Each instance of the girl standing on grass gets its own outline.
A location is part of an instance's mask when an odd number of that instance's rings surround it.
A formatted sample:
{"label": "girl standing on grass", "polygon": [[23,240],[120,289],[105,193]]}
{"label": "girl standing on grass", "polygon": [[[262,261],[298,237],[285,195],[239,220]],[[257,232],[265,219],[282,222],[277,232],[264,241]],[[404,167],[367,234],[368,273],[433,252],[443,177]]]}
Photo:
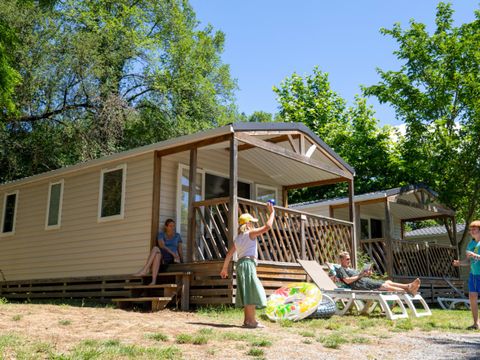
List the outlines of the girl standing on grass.
{"label": "girl standing on grass", "polygon": [[469,224],[469,231],[472,237],[471,242],[467,245],[466,252],[466,258],[464,261],[456,260],[452,261],[454,266],[466,266],[470,265],[470,271],[468,284],[469,292],[469,299],[473,320],[473,325],[467,328],[472,330],[476,330],[480,329],[480,324],[478,314],[478,295],[480,291],[480,220],[476,220]]}
{"label": "girl standing on grass", "polygon": [[235,251],[237,251],[238,259],[236,270],[237,280],[236,307],[244,307],[244,320],[243,327],[250,328],[261,328],[265,327],[256,320],[256,308],[264,308],[266,305],[266,296],[265,291],[260,281],[257,276],[256,267],[258,255],[257,242],[257,237],[267,232],[272,227],[275,216],[273,205],[269,202],[267,206],[269,213],[269,218],[266,224],[259,228],[255,228],[253,224],[259,221],[248,213],[241,214],[238,221],[239,230],[232,246],[227,252],[223,267],[220,273],[222,278],[228,278],[228,266]]}

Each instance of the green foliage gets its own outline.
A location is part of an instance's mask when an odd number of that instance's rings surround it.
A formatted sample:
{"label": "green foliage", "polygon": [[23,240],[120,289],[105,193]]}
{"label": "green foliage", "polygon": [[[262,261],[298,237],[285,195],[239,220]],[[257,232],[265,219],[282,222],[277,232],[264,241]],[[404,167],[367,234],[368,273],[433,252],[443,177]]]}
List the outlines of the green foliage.
{"label": "green foliage", "polygon": [[[233,104],[233,94],[236,84],[230,77],[228,66],[222,63],[220,56],[225,42],[224,34],[209,26],[200,30],[195,15],[187,0],[130,0],[108,1],[82,0],[48,1],[10,1],[0,7],[0,68],[0,105],[8,108],[0,113],[0,182],[30,175],[126,149],[217,126],[233,121],[236,110]],[[22,74],[21,82],[15,74]]]}
{"label": "green foliage", "polygon": [[400,152],[399,171],[404,182],[409,183],[425,183],[440,193],[440,201],[457,211],[457,216],[468,222],[480,216],[479,198],[480,180],[480,114],[480,11],[475,12],[475,21],[453,27],[453,11],[450,4],[440,3],[437,8],[436,19],[436,28],[433,33],[428,33],[425,25],[412,20],[409,28],[403,30],[399,24],[395,24],[392,29],[382,29],[382,33],[391,37],[397,42],[398,48],[394,53],[403,64],[399,71],[390,71],[378,70],[381,80],[378,84],[364,88],[364,93],[368,96],[376,96],[381,103],[389,103],[395,110],[398,118],[405,122],[407,131],[404,137],[400,137]]}
{"label": "green foliage", "polygon": [[152,334],[148,334],[145,336],[149,339],[155,340],[156,341],[160,341],[164,342],[168,340],[168,336],[162,333],[154,333]]}
{"label": "green foliage", "polygon": [[329,335],[319,337],[317,340],[319,342],[325,347],[328,348],[337,349],[343,344],[348,342],[348,339],[343,335],[338,333],[334,333]]}
{"label": "green foliage", "polygon": [[196,334],[194,335],[183,333],[176,336],[176,342],[179,344],[189,344],[200,345],[207,344],[209,339],[207,335],[203,334]]}
{"label": "green foliage", "polygon": [[[345,100],[332,90],[328,78],[328,74],[322,72],[315,66],[312,75],[308,75],[303,78],[296,74],[284,80],[279,88],[274,87],[280,106],[280,118],[284,121],[303,122],[356,170],[355,193],[361,193],[395,186],[398,182],[395,171],[397,160],[397,150],[390,137],[391,130],[388,126],[379,130],[372,108],[367,105],[365,99],[357,97],[354,106],[348,107]],[[290,194],[290,201],[295,202],[337,196],[347,194],[347,187],[343,184],[297,191]]]}
{"label": "green foliage", "polygon": [[16,45],[17,40],[15,32],[10,29],[6,23],[0,17],[0,112],[3,116],[11,114],[15,112],[16,106],[13,98],[14,96],[15,87],[21,83],[21,76],[17,70],[13,66],[12,50]]}
{"label": "green foliage", "polygon": [[247,355],[254,356],[262,356],[264,355],[264,351],[263,349],[252,347],[254,348],[249,349],[249,352],[248,350]]}

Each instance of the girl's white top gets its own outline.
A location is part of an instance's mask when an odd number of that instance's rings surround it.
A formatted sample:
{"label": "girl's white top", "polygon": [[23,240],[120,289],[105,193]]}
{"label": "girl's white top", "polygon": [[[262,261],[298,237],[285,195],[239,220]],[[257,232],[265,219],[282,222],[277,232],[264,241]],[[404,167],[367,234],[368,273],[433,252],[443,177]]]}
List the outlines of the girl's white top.
{"label": "girl's white top", "polygon": [[239,259],[246,256],[250,256],[258,258],[257,242],[256,239],[250,239],[248,232],[238,234],[234,241],[237,254]]}

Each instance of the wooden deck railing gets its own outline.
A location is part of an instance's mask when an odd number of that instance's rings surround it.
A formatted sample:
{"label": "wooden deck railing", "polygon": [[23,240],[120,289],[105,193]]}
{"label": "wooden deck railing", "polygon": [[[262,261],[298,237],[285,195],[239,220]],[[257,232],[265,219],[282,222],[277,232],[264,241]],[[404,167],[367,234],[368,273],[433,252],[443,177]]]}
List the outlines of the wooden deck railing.
{"label": "wooden deck railing", "polygon": [[[459,278],[458,268],[452,267],[452,263],[456,256],[456,249],[448,245],[430,244],[426,242],[407,240],[392,240],[393,262],[393,274],[387,274],[390,276],[418,277]],[[360,243],[362,251],[368,254],[370,258],[375,264],[375,270],[383,274],[387,272],[386,262],[387,256],[387,248],[384,238],[376,239],[361,240]]]}
{"label": "wooden deck railing", "polygon": [[[328,261],[335,261],[340,250],[352,251],[352,223],[311,214],[286,208],[275,206],[276,214],[272,230],[259,237],[258,255],[260,260],[265,260],[277,262],[294,262],[300,258],[317,261],[322,264]],[[228,198],[219,198],[194,203],[197,225],[197,234],[195,238],[195,258],[199,260],[211,260],[224,258],[227,250],[228,228]],[[238,198],[239,213],[249,212],[255,217],[259,219],[259,227],[269,219],[266,204],[260,202]]]}
{"label": "wooden deck railing", "polygon": [[430,244],[426,242],[406,240],[393,240],[393,256],[394,262],[393,267],[395,276],[410,276],[448,278],[457,278],[459,275],[458,268],[452,266],[452,262],[456,257],[456,249],[448,245]]}
{"label": "wooden deck railing", "polygon": [[374,267],[375,272],[378,272],[382,274],[386,273],[387,271],[386,261],[387,257],[385,239],[381,238],[375,239],[364,239],[360,240],[360,248],[362,252],[366,253],[373,262],[375,266]]}

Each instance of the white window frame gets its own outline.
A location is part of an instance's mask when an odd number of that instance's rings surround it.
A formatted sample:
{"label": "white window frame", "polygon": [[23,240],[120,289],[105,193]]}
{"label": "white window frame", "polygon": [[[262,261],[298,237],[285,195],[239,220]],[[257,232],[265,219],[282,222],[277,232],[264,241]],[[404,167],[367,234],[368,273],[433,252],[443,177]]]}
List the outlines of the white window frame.
{"label": "white window frame", "polygon": [[[177,180],[177,187],[176,212],[176,218],[175,216],[177,226],[179,226],[181,219],[180,220],[181,206],[181,178],[183,170],[189,170],[189,165],[178,163]],[[211,175],[217,176],[229,179],[229,175],[224,173],[212,170],[197,167],[197,172],[201,174],[202,181],[201,188],[201,199],[204,200],[205,198],[205,179],[207,173]],[[238,181],[249,184],[250,186],[250,197],[251,199],[253,194],[254,188],[254,182],[243,178],[238,178]]]}
{"label": "white window frame", "polygon": [[[51,182],[49,183],[49,187],[47,205],[46,211],[45,226],[45,230],[51,230],[60,229],[61,227],[62,213],[63,201],[64,183],[64,179],[59,180],[61,181]],[[58,223],[55,225],[48,225],[49,213],[50,209],[51,193],[52,187],[58,184],[62,185],[61,186],[60,191],[59,208],[58,219]]]}
{"label": "white window frame", "polygon": [[259,191],[258,191],[260,188],[268,190],[273,190],[275,193],[275,200],[277,203],[278,206],[278,199],[279,201],[278,194],[278,189],[275,187],[267,185],[261,184],[256,184],[255,187],[255,200],[258,201],[258,195]]}
{"label": "white window frame", "polygon": [[[189,172],[190,166],[179,162],[178,166],[177,177],[176,208],[176,212],[175,217],[176,221],[175,223],[177,228],[176,231],[180,233],[181,216],[182,196],[182,186],[181,181],[183,170],[187,170]],[[197,167],[197,173],[201,173],[201,199],[203,200],[205,197],[205,170]]]}
{"label": "white window frame", "polygon": [[[17,214],[18,204],[19,194],[19,190],[15,190],[15,191],[6,192],[4,195],[3,207],[1,223],[0,232],[0,237],[10,236],[15,235],[16,225]],[[5,218],[6,212],[7,196],[15,194],[15,206],[14,211],[13,222],[12,231],[8,232],[3,232]]]}
{"label": "white window frame", "polygon": [[[111,168],[105,168],[101,170],[100,182],[98,203],[97,222],[99,223],[111,221],[116,220],[120,220],[124,219],[125,198],[126,188],[127,164],[121,164]],[[120,210],[120,214],[104,217],[101,216],[102,210],[103,188],[104,182],[104,174],[115,171],[122,169],[122,189]]]}

